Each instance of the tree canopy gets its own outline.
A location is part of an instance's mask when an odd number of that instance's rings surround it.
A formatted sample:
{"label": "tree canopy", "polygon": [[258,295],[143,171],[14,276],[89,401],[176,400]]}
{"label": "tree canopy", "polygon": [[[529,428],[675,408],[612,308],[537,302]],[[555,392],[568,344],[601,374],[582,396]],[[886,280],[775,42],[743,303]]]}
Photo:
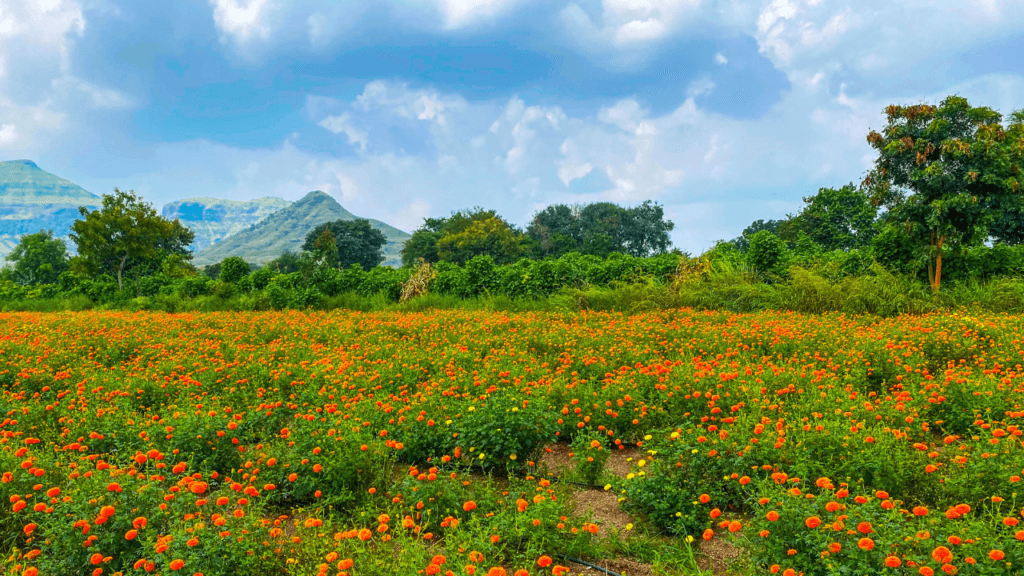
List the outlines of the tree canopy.
{"label": "tree canopy", "polygon": [[648,200],[633,208],[624,208],[613,203],[603,202],[571,206],[563,204],[552,205],[536,213],[526,230],[537,256],[544,257],[548,256],[557,257],[569,252],[576,252],[604,257],[615,251],[641,257],[664,252],[670,247],[669,232],[674,229],[674,224],[664,219],[663,207]]}
{"label": "tree canopy", "polygon": [[415,231],[402,249],[402,261],[404,266],[413,266],[420,260],[431,263],[442,261],[465,262],[477,255],[488,254],[497,262],[511,262],[522,254],[522,234],[493,210],[476,208],[454,212],[448,217],[426,218],[423,225]]}
{"label": "tree canopy", "polygon": [[1001,125],[1001,114],[987,107],[972,107],[964,97],[950,96],[937,105],[889,106],[886,110],[886,125],[881,132],[871,130],[866,140],[878,153],[874,167],[865,179],[864,186],[870,190],[876,202],[887,207],[886,221],[905,224],[926,261],[929,283],[936,293],[941,287],[942,256],[950,250],[978,244],[986,238],[993,218],[992,206],[1005,196],[1020,191],[1020,129],[1014,128],[1008,133]]}
{"label": "tree canopy", "polygon": [[388,243],[385,235],[379,230],[373,228],[367,219],[356,219],[354,220],[338,220],[321,224],[308,233],[302,248],[316,255],[324,263],[332,267],[348,268],[353,264],[359,264],[365,271],[378,266],[384,259],[382,248]]}
{"label": "tree canopy", "polygon": [[866,193],[851,183],[839,188],[822,188],[813,196],[803,198],[805,206],[794,219],[794,228],[805,233],[825,250],[848,250],[869,245],[876,232],[875,225],[878,210]]}
{"label": "tree canopy", "polygon": [[195,234],[177,220],[171,221],[157,214],[150,204],[142,201],[133,191],[124,192],[115,187],[113,194],[104,194],[100,209],[90,211],[85,207],[78,208],[82,218],[74,221],[70,236],[76,244],[78,255],[72,259],[72,267],[92,276],[106,273],[115,274],[119,289],[123,289],[123,276],[133,275],[137,282],[140,275],[146,275],[158,272],[166,258],[176,254],[183,261],[191,260],[190,246]]}
{"label": "tree canopy", "polygon": [[69,266],[67,250],[63,240],[54,238],[52,231],[40,231],[39,233],[26,235],[21,238],[18,244],[11,253],[6,256],[7,261],[13,263],[13,276],[18,283],[31,285],[55,283],[60,274],[67,270]]}

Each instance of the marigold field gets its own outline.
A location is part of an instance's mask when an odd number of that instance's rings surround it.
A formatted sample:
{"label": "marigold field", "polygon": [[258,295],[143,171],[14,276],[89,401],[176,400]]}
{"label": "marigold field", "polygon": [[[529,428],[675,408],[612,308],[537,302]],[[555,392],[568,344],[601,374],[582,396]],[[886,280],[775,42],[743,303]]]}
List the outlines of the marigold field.
{"label": "marigold field", "polygon": [[[561,314],[434,311],[422,313],[121,313],[0,314],[0,473],[0,531],[7,574],[230,574],[363,575],[384,574],[557,575],[580,569],[567,558],[596,560],[629,549],[630,534],[642,531],[693,555],[703,541],[721,539],[742,552],[732,572],[739,575],[1024,574],[1024,497],[1018,494],[1024,467],[1020,421],[1024,414],[1024,316],[951,314],[882,318],[784,313],[738,314],[677,310],[635,315],[596,313]],[[586,483],[613,494],[638,525],[629,531],[601,524],[571,505]],[[575,467],[559,476],[541,462],[546,450],[558,442],[571,443]],[[633,450],[629,474],[618,476],[601,469],[610,452]]]}

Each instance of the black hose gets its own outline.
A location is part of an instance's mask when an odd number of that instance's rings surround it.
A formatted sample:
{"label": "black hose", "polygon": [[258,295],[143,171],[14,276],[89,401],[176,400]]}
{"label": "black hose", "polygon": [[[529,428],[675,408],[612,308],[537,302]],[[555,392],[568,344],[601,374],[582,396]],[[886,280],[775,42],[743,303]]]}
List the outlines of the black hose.
{"label": "black hose", "polygon": [[606,574],[610,576],[621,576],[620,574],[595,565],[585,561],[579,559],[568,557],[564,555],[560,554],[556,554],[557,557],[563,560],[585,566],[589,568],[597,570]]}

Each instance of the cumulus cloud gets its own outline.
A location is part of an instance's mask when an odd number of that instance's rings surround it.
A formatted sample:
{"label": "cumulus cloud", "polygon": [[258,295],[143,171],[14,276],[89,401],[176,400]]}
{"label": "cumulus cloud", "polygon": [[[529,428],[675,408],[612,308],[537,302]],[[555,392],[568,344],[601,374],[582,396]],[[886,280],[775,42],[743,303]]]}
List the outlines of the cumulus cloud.
{"label": "cumulus cloud", "polygon": [[270,36],[270,28],[267,17],[270,0],[209,0],[213,10],[213,19],[221,35],[221,42],[225,44],[232,40],[242,45],[253,39],[267,40]]}
{"label": "cumulus cloud", "polygon": [[446,28],[460,28],[476,22],[482,19],[492,18],[500,14],[511,6],[516,0],[438,0],[438,8],[444,17]]}
{"label": "cumulus cloud", "polygon": [[347,136],[349,143],[358,144],[361,150],[365,152],[368,141],[368,136],[367,132],[356,129],[351,124],[351,117],[349,113],[344,113],[339,115],[329,116],[318,122],[318,125],[336,134],[344,133]]}

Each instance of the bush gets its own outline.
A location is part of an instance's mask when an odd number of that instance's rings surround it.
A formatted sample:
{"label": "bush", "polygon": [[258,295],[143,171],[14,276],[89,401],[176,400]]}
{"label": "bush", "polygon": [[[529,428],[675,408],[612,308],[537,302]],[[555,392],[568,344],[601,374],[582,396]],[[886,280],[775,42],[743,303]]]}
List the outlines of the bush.
{"label": "bush", "polygon": [[514,394],[508,393],[490,396],[486,402],[478,406],[470,406],[467,412],[455,423],[462,454],[469,464],[502,471],[522,467],[539,456],[544,445],[554,441],[556,427],[551,413],[528,400],[522,400]]}

